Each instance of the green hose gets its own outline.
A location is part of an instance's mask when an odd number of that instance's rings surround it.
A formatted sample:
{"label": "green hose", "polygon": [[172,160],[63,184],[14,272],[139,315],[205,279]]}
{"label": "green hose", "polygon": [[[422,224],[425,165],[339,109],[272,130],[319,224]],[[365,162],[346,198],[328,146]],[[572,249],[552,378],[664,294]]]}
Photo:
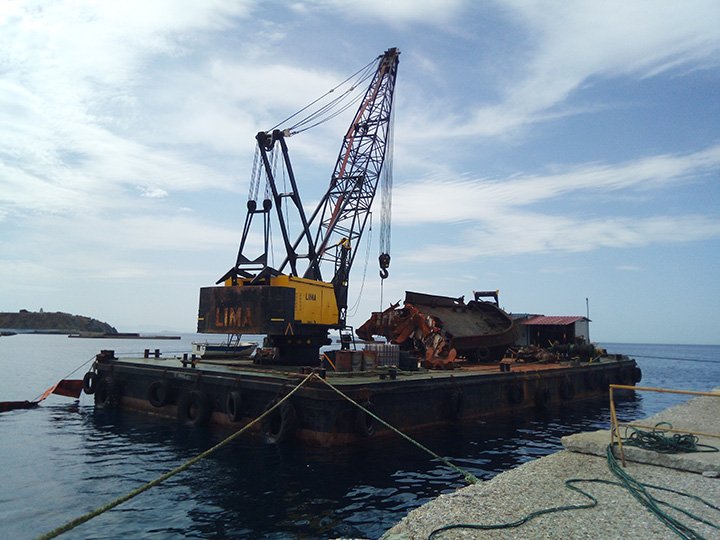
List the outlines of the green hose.
{"label": "green hose", "polygon": [[[585,497],[589,501],[581,504],[557,506],[535,511],[515,521],[502,523],[488,524],[462,523],[448,525],[434,529],[427,539],[432,540],[442,533],[453,529],[490,530],[508,529],[518,527],[539,516],[566,511],[594,508],[598,503],[597,498],[575,485],[581,483],[595,483],[623,487],[648,510],[681,538],[691,540],[701,540],[703,536],[665,511],[661,507],[671,508],[698,522],[719,530],[720,526],[716,523],[704,519],[678,506],[656,498],[648,490],[663,491],[695,500],[720,513],[719,507],[695,495],[664,487],[641,483],[628,474],[618,462],[613,452],[613,445],[607,445],[606,458],[609,470],[620,481],[614,482],[609,480],[572,478],[565,481],[565,487]],[[718,452],[717,448],[707,445],[698,445],[696,436],[665,437],[660,427],[668,424],[664,423],[656,425],[652,433],[635,429],[630,437],[623,440],[623,444],[629,444],[664,453],[699,452]]]}
{"label": "green hose", "polygon": [[[708,445],[698,444],[699,438],[691,433],[684,434],[676,433],[671,436],[665,435],[666,431],[661,428],[664,426],[668,429],[672,429],[672,424],[665,422],[660,422],[655,425],[654,430],[649,432],[637,429],[632,426],[626,426],[626,437],[624,437],[622,443],[627,446],[633,446],[648,450],[666,454],[704,452],[719,452],[718,448]],[[630,435],[627,435],[627,429],[631,430]]]}

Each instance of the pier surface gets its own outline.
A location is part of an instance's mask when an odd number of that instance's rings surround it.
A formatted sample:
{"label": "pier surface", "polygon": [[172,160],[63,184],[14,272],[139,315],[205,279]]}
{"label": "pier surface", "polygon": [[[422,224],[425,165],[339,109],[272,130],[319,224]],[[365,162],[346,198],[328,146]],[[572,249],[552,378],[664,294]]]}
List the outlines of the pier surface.
{"label": "pier surface", "polygon": [[[563,438],[565,450],[524,464],[484,482],[441,496],[409,513],[403,520],[383,535],[383,540],[427,539],[431,532],[443,526],[460,523],[473,524],[494,524],[514,522],[535,511],[558,506],[586,504],[587,499],[565,487],[565,481],[572,478],[617,480],[608,467],[604,452],[610,440],[610,431],[577,434]],[[539,516],[517,527],[493,530],[455,529],[437,534],[436,539],[484,538],[499,539],[571,538],[576,539],[678,538],[676,534],[638,502],[624,487],[590,482],[575,485],[598,499],[598,504],[594,508],[572,510]],[[715,505],[720,501],[720,478],[711,476],[720,470],[720,452],[667,455],[626,447],[627,473],[642,483],[665,487],[701,497]],[[699,397],[638,422],[644,425],[653,425],[659,422],[670,422],[674,428],[712,434],[720,434],[720,397]],[[716,525],[720,524],[720,513],[698,502],[675,494],[652,491],[658,498],[671,502]],[[673,510],[667,512],[689,526],[704,538],[719,538],[720,530],[693,520]],[[712,437],[700,437],[699,443],[719,447],[720,439]]]}

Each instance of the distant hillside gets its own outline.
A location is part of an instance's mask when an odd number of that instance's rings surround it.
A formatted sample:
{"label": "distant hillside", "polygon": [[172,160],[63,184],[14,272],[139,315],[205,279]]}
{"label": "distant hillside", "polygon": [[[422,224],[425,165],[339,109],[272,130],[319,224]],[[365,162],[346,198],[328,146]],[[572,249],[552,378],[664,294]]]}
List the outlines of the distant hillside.
{"label": "distant hillside", "polygon": [[0,312],[0,328],[17,330],[59,333],[91,332],[96,333],[118,333],[115,328],[104,322],[88,317],[60,312],[30,312],[26,310],[20,310],[20,312]]}

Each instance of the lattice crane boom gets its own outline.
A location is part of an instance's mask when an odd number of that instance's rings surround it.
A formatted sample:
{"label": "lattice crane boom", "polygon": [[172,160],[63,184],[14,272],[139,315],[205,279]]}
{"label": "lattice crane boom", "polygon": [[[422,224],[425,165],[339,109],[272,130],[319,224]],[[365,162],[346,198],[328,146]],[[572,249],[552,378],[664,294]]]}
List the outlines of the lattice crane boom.
{"label": "lattice crane boom", "polygon": [[[317,359],[320,346],[328,343],[328,329],[345,327],[349,276],[358,244],[366,226],[390,144],[393,101],[399,54],[393,47],[379,57],[375,71],[343,140],[328,189],[310,218],[306,218],[297,187],[285,139],[289,135],[307,129],[323,121],[316,111],[293,127],[257,133],[257,151],[242,238],[236,264],[218,281],[222,286],[201,288],[198,320],[198,333],[266,334],[265,346],[277,348],[279,364],[308,364]],[[270,223],[274,206],[286,258],[277,270],[270,266]],[[252,259],[246,256],[252,221],[256,215],[263,215],[263,254]],[[299,218],[301,233],[291,243],[289,209]],[[289,179],[289,191],[279,189],[278,160],[281,164],[283,180]],[[323,281],[320,267],[332,265],[332,279]],[[260,204],[258,192],[262,177],[266,181],[265,197]],[[298,262],[307,258],[307,267],[300,278]],[[371,71],[365,71],[359,79],[370,78]],[[306,252],[298,252],[301,245],[307,246]],[[320,109],[324,114],[329,109],[325,106]]]}

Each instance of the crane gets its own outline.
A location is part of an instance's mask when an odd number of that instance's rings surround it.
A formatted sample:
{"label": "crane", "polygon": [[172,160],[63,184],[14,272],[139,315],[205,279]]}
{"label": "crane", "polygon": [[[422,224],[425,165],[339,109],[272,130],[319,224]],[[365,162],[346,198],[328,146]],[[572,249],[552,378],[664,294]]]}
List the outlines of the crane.
{"label": "crane", "polygon": [[[320,346],[330,345],[329,330],[346,328],[349,276],[359,242],[366,227],[381,175],[388,174],[383,168],[391,146],[394,92],[400,51],[391,47],[367,66],[355,74],[358,78],[345,93],[288,128],[262,131],[256,135],[256,154],[242,236],[235,265],[211,287],[201,287],[198,314],[198,333],[265,334],[264,346],[277,349],[276,363],[286,365],[305,365],[318,363]],[[329,186],[309,218],[302,204],[288,149],[287,138],[327,120],[353,104],[343,100],[357,87],[357,82],[370,79],[351,123],[344,135]],[[284,251],[284,259],[277,269],[271,266],[271,223],[277,221]],[[253,245],[251,230],[255,218],[262,218],[263,243],[261,253],[255,257],[247,256]],[[380,253],[380,276],[385,279],[390,260],[389,253]],[[292,236],[290,221],[299,224],[299,234]],[[259,189],[265,179],[264,195]]]}

